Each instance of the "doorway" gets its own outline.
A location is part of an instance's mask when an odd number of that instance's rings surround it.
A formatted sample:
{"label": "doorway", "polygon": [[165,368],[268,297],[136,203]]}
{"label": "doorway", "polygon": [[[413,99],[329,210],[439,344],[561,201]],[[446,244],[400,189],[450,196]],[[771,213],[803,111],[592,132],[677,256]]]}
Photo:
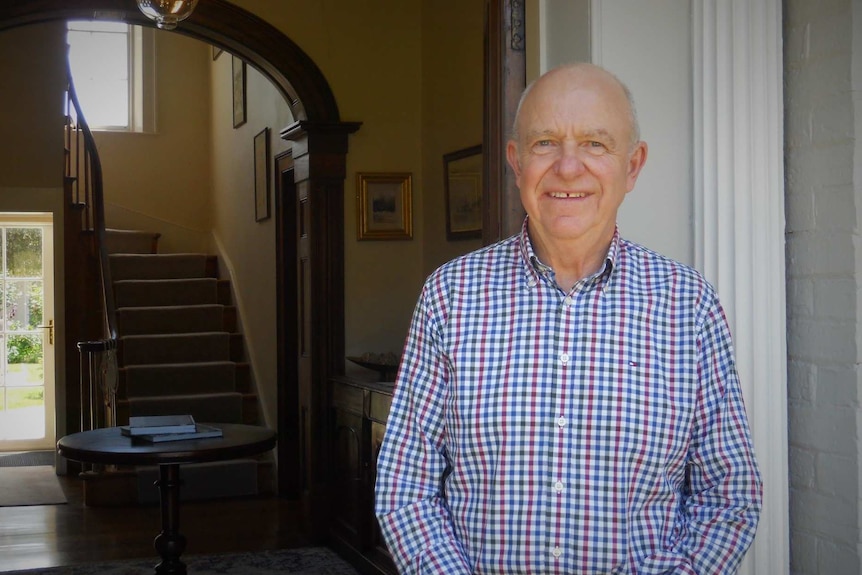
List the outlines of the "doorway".
{"label": "doorway", "polygon": [[0,214],[0,452],[37,449],[52,449],[56,440],[54,409],[55,385],[53,224],[52,215],[48,213]]}

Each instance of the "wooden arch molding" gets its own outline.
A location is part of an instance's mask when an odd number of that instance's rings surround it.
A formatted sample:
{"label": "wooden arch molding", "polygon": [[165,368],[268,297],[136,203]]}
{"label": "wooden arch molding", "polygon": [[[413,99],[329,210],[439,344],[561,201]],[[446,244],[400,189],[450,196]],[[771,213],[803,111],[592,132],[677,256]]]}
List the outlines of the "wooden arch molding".
{"label": "wooden arch molding", "polygon": [[[174,32],[218,46],[240,57],[258,70],[273,83],[286,99],[296,120],[318,123],[336,123],[340,120],[335,98],[320,69],[294,42],[273,26],[255,15],[224,0],[207,0],[199,3],[191,16],[180,24]],[[56,20],[83,19],[100,19],[121,21],[153,28],[154,24],[139,11],[134,0],[3,0],[0,4],[0,30],[25,25]]]}

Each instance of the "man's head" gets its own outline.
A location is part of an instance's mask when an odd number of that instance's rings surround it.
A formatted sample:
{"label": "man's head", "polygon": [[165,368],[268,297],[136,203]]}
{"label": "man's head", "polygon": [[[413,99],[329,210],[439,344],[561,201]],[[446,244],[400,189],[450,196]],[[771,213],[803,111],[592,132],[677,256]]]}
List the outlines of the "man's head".
{"label": "man's head", "polygon": [[530,217],[529,230],[535,244],[563,248],[578,245],[589,247],[607,245],[614,232],[618,208],[625,196],[634,186],[647,155],[646,143],[639,141],[637,120],[629,91],[616,77],[599,67],[588,64],[574,64],[553,69],[535,81],[525,92],[519,105],[512,137],[507,146],[507,159],[514,171],[524,207]]}

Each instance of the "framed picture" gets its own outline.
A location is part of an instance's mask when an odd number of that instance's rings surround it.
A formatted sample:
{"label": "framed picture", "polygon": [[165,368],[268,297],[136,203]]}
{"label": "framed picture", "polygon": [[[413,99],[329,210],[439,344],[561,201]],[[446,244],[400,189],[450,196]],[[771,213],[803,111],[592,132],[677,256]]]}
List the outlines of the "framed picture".
{"label": "framed picture", "polygon": [[482,174],[482,145],[477,145],[444,155],[444,192],[446,208],[446,234],[447,240],[482,238],[482,199],[483,195]]}
{"label": "framed picture", "polygon": [[254,183],[255,205],[255,221],[260,222],[270,217],[270,184],[271,178],[269,156],[269,134],[270,130],[267,126],[254,137]]}
{"label": "framed picture", "polygon": [[223,49],[216,46],[212,46],[212,59],[215,60],[222,54],[223,50]]}
{"label": "framed picture", "polygon": [[246,123],[246,63],[240,58],[233,56],[232,61],[233,114],[233,127],[236,128]]}
{"label": "framed picture", "polygon": [[408,173],[357,173],[357,208],[358,240],[406,240],[412,238],[412,175]]}

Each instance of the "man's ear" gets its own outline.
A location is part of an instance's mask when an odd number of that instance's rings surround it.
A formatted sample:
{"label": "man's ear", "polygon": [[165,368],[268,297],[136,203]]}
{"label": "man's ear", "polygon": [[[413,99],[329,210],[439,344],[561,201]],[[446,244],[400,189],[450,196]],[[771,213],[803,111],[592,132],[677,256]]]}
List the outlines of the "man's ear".
{"label": "man's ear", "polygon": [[508,163],[512,169],[517,181],[520,177],[521,169],[519,157],[518,146],[514,140],[508,140],[506,148],[506,157]]}
{"label": "man's ear", "polygon": [[640,172],[646,161],[648,153],[648,147],[645,141],[639,141],[629,156],[627,170],[627,192],[633,190]]}

